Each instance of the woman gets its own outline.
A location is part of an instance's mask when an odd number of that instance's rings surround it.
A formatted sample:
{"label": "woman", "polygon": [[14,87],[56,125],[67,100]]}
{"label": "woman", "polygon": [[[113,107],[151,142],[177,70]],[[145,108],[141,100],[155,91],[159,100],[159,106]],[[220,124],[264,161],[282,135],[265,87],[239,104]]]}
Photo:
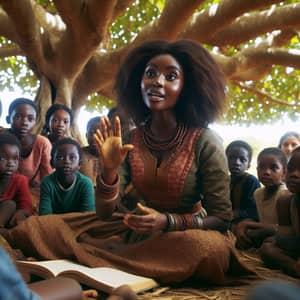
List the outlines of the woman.
{"label": "woman", "polygon": [[[119,104],[135,122],[136,128],[124,139],[131,143],[122,145],[120,120],[116,117],[114,129],[107,118],[101,121],[101,133],[98,129],[95,137],[101,157],[103,169],[97,184],[96,195],[96,206],[98,218],[91,214],[80,215],[76,214],[49,217],[44,221],[31,218],[31,223],[19,228],[11,233],[11,241],[29,254],[46,258],[67,257],[92,266],[108,265],[141,275],[152,277],[162,282],[180,282],[192,277],[218,284],[227,283],[227,274],[235,272],[249,274],[249,270],[238,261],[232,246],[224,235],[219,232],[225,232],[232,217],[232,212],[229,196],[229,179],[226,159],[220,138],[206,126],[221,114],[225,105],[225,88],[224,79],[219,68],[206,50],[194,42],[183,40],[175,42],[155,41],[145,43],[131,52],[122,65],[116,80],[116,92]],[[47,230],[47,238],[54,238],[56,243],[44,242],[36,247],[34,237],[42,236],[43,230]],[[137,197],[127,197],[128,186],[133,186]],[[134,212],[127,209],[134,207],[138,203]]]}

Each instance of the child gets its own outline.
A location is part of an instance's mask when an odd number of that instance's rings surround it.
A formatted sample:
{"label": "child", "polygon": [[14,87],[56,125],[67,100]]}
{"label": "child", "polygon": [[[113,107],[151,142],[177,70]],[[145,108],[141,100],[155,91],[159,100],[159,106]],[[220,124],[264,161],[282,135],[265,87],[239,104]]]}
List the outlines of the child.
{"label": "child", "polygon": [[294,148],[300,145],[300,134],[296,132],[292,131],[288,131],[290,132],[286,132],[280,139],[278,147],[284,152],[287,157],[288,159],[291,153]]}
{"label": "child", "polygon": [[118,116],[120,120],[121,124],[122,135],[123,137],[131,130],[135,128],[134,122],[133,122],[131,118],[125,117],[122,111],[117,107],[114,107],[110,109],[107,115],[107,116],[111,123],[114,123],[114,120],[116,116]]}
{"label": "child", "polygon": [[18,168],[19,161],[20,145],[19,141],[14,135],[7,133],[0,133],[0,228],[6,228],[13,227],[30,215],[32,212],[32,204],[28,184],[28,180],[25,176],[16,173]]}
{"label": "child", "polygon": [[238,248],[260,247],[264,239],[275,234],[276,229],[278,225],[278,220],[276,212],[276,205],[279,198],[287,192],[286,187],[283,182],[286,174],[286,165],[287,161],[284,153],[279,149],[275,147],[263,149],[259,154],[257,160],[257,171],[258,177],[264,187],[257,189],[254,193],[254,198],[255,200],[259,218],[259,222],[246,220],[239,223],[236,230],[237,242]]}
{"label": "child", "polygon": [[36,122],[37,112],[37,108],[32,100],[24,98],[17,98],[9,105],[8,115],[6,119],[8,124],[12,124],[10,130],[19,140],[21,144],[21,148],[18,172],[28,177],[34,212],[38,211],[39,199],[39,188],[41,179],[49,174],[53,171],[50,164],[50,157],[51,145],[48,139],[40,135],[32,134]]}
{"label": "child", "polygon": [[242,220],[247,219],[257,220],[257,214],[255,202],[253,196],[255,190],[260,187],[260,183],[256,177],[246,172],[250,165],[252,157],[252,149],[250,145],[244,141],[240,140],[237,140],[230,143],[227,147],[226,152],[229,168],[231,174],[230,191],[230,197],[232,204],[234,215],[232,223],[232,228],[234,232],[235,223],[236,224]]}
{"label": "child", "polygon": [[80,168],[82,151],[80,146],[76,141],[69,138],[64,138],[54,143],[51,153],[51,164],[54,169],[55,167],[55,172],[44,178],[41,185],[40,204],[39,215],[56,214],[75,212],[80,212],[95,211],[95,205],[94,190],[92,182],[89,178],[78,172]]}
{"label": "child", "polygon": [[278,199],[277,203],[278,231],[276,236],[265,241],[261,248],[261,255],[266,264],[272,267],[279,268],[292,276],[300,277],[300,225],[299,227],[300,221],[300,147],[296,147],[292,152],[287,168],[286,182],[288,189],[292,194],[287,193]]}
{"label": "child", "polygon": [[88,142],[88,146],[82,148],[82,162],[80,170],[81,173],[90,178],[93,182],[94,188],[96,185],[97,181],[97,177],[99,173],[99,162],[100,164],[99,154],[95,145],[95,142],[93,136],[98,128],[100,131],[100,125],[101,117],[94,117],[89,120],[87,124],[86,133],[86,137]]}
{"label": "child", "polygon": [[46,113],[45,120],[45,125],[42,134],[48,138],[52,144],[61,139],[69,135],[69,129],[72,124],[73,120],[73,114],[70,108],[62,104],[54,104],[49,107]]}

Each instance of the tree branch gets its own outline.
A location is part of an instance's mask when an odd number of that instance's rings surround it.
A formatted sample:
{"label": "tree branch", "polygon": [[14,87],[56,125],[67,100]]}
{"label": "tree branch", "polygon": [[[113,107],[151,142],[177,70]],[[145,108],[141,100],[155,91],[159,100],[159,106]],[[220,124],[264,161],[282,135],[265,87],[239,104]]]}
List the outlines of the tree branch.
{"label": "tree branch", "polygon": [[[110,87],[114,84],[113,79],[119,68],[122,57],[125,55],[125,50],[127,50],[123,48],[112,52],[106,53],[99,53],[93,56],[86,65],[83,71],[79,76],[76,81],[74,85],[74,93],[77,97],[83,101],[90,94],[98,91],[109,84]],[[112,96],[112,91],[111,89],[108,96]]]}
{"label": "tree branch", "polygon": [[194,12],[205,0],[168,0],[165,5],[164,9],[160,17],[152,23],[144,28],[138,35],[134,42],[134,46],[146,40],[153,39],[157,39],[174,40],[185,27],[187,22]]}
{"label": "tree branch", "polygon": [[13,22],[18,38],[18,44],[25,53],[27,57],[33,61],[37,65],[40,70],[43,70],[45,62],[43,52],[40,36],[40,30],[36,23],[31,1],[29,0],[1,0],[0,3],[6,12],[9,17]]}
{"label": "tree branch", "polygon": [[9,57],[9,56],[24,55],[24,53],[20,48],[19,46],[13,46],[9,47],[1,47],[0,50],[0,58]]}
{"label": "tree branch", "polygon": [[206,42],[212,45],[221,46],[228,45],[235,46],[243,42],[248,41],[262,34],[276,30],[282,30],[300,28],[300,3],[297,3],[279,7],[273,10],[272,8],[266,11],[260,12],[255,12],[250,15],[244,16],[240,18],[224,29],[225,30],[220,31],[210,39],[206,40]]}
{"label": "tree branch", "polygon": [[106,34],[107,28],[111,21],[113,15],[114,9],[117,3],[117,0],[104,1],[94,0],[89,0],[88,5],[88,11],[87,22],[89,22],[93,30],[97,32],[99,37],[99,41],[103,40],[103,39]]}
{"label": "tree branch", "polygon": [[14,27],[11,20],[9,18],[5,12],[1,11],[0,12],[0,36],[2,36],[14,42],[18,41],[17,40],[17,35],[14,29]]}
{"label": "tree branch", "polygon": [[[114,7],[116,0],[108,1],[103,1],[93,0],[89,1],[67,0],[54,0],[55,5],[61,16],[67,26],[66,30],[57,47],[57,65],[59,66],[61,74],[67,77],[69,81],[73,81],[91,57],[101,42],[104,36],[112,16]],[[65,53],[69,53],[67,59]]]}
{"label": "tree branch", "polygon": [[210,8],[203,11],[195,15],[195,16],[189,23],[185,30],[180,34],[180,38],[187,38],[195,40],[201,42],[205,42],[211,38],[212,38],[215,33],[221,30],[226,26],[232,22],[238,17],[254,9],[256,10],[268,7],[268,5],[281,2],[281,0],[251,0],[253,1],[245,0],[225,0],[219,3],[211,5]]}
{"label": "tree branch", "polygon": [[300,66],[300,50],[280,49],[272,48],[264,46],[255,48],[255,47],[246,49],[239,53],[231,57],[227,57],[222,55],[214,54],[213,55],[218,63],[221,65],[226,76],[232,80],[257,80],[263,77],[270,70],[273,65],[279,65],[293,67],[299,70]]}
{"label": "tree branch", "polygon": [[254,65],[265,64],[272,66],[273,65],[279,65],[293,67],[299,70],[300,66],[300,51],[291,49],[283,49],[269,48],[267,49],[247,49],[243,51],[243,55],[245,58],[244,64],[244,68],[251,67]]}
{"label": "tree branch", "polygon": [[118,0],[116,5],[115,6],[112,17],[112,21],[113,21],[119,17],[123,12],[125,12],[128,6],[136,0]]}
{"label": "tree branch", "polygon": [[79,21],[80,15],[81,5],[81,1],[79,0],[63,0],[65,1],[57,0],[53,0],[54,3],[57,11],[60,16],[67,27],[68,27],[71,31],[74,26]]}
{"label": "tree branch", "polygon": [[300,105],[296,103],[293,104],[277,98],[270,95],[266,93],[256,89],[248,85],[244,84],[240,82],[234,81],[233,83],[243,89],[247,90],[252,93],[255,94],[261,99],[267,98],[270,101],[274,103],[286,106],[293,107],[300,107]]}

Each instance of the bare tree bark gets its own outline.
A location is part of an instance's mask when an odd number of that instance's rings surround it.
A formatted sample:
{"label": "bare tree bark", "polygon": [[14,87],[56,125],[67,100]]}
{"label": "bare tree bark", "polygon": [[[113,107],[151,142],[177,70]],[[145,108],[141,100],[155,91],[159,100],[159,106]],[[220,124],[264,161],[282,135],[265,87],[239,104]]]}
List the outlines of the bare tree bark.
{"label": "bare tree bark", "polygon": [[248,16],[244,16],[240,18],[224,29],[215,34],[212,39],[205,40],[210,44],[218,46],[229,45],[235,46],[245,41],[249,41],[249,40],[258,36],[261,34],[275,30],[280,30],[296,28],[300,29],[300,3],[298,3],[279,8],[273,11],[271,9],[266,11],[254,13]]}
{"label": "bare tree bark", "polygon": [[186,29],[180,34],[179,38],[187,38],[192,39],[196,41],[202,42],[206,42],[212,38],[216,33],[220,31],[226,26],[231,24],[237,17],[241,16],[245,13],[254,9],[259,9],[264,8],[271,4],[281,2],[281,0],[269,0],[263,1],[257,0],[253,1],[243,0],[225,0],[221,2],[213,5],[208,9],[202,11],[195,16],[186,27]]}

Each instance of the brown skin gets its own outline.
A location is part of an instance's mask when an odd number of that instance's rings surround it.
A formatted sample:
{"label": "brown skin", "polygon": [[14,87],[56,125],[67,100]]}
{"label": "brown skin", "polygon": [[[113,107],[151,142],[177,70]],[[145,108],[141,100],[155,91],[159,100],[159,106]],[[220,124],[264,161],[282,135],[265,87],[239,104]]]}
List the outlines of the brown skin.
{"label": "brown skin", "polygon": [[[182,68],[175,58],[167,54],[154,56],[147,64],[141,81],[141,91],[145,105],[151,110],[150,128],[153,134],[160,140],[165,140],[176,134],[178,124],[174,108],[178,100],[184,84],[184,76]],[[102,174],[103,182],[109,185],[116,183],[117,179],[117,171],[124,160],[128,152],[133,149],[133,145],[122,145],[121,130],[120,120],[116,116],[114,128],[106,117],[101,120],[101,130],[97,131],[94,137],[100,154],[103,173]],[[124,218],[124,223],[130,228],[138,233],[149,234],[166,228],[167,224],[167,216],[151,208],[138,204],[138,208],[143,215],[126,214]],[[203,229],[208,229],[213,228],[219,230],[225,230],[226,224],[220,219],[213,216],[209,216],[203,220]],[[101,212],[101,217],[105,218],[110,216],[116,207],[116,201],[110,201],[106,202],[102,201],[102,203],[97,203],[97,211]],[[170,155],[170,151],[158,152],[156,151],[151,153],[157,157],[157,167],[162,160]]]}
{"label": "brown skin", "polygon": [[[265,194],[271,196],[277,189],[277,185],[284,181],[286,171],[279,159],[274,155],[268,154],[270,155],[265,155],[260,158],[257,164],[257,172],[259,180],[264,184],[265,188]],[[241,249],[246,249],[254,245],[256,243],[253,241],[261,240],[265,237],[275,234],[276,226],[271,224],[267,224],[262,222],[256,222],[252,220],[246,220],[238,223],[233,230],[237,238],[237,247]]]}
{"label": "brown skin", "polygon": [[55,143],[56,141],[61,139],[65,137],[70,127],[70,122],[71,117],[70,117],[69,113],[62,109],[58,110],[56,110],[50,118],[49,122],[50,132],[49,139],[51,143]]}
{"label": "brown skin", "polygon": [[274,237],[265,240],[260,249],[260,253],[264,261],[269,267],[282,269],[283,271],[292,276],[300,278],[300,258],[296,259],[290,255],[288,253],[277,246],[276,241]]}
{"label": "brown skin", "polygon": [[[278,246],[276,242],[275,238],[270,238],[264,242],[260,250],[262,256],[264,261],[270,266],[277,267],[283,270],[287,273],[293,276],[300,277],[300,263],[299,254],[291,253],[285,251]],[[290,159],[288,163],[286,178],[286,183],[289,191],[295,194],[295,196],[291,195],[285,195],[289,198],[284,198],[277,200],[291,201],[290,197],[295,197],[297,202],[298,212],[298,216],[300,216],[300,177],[300,151],[298,150],[293,152]]]}
{"label": "brown skin", "polygon": [[[0,195],[6,190],[9,184],[14,173],[17,171],[19,163],[19,148],[15,145],[4,144],[0,146]],[[0,204],[1,208],[0,219],[0,226],[7,227],[13,227],[20,223],[21,221],[26,219],[30,215],[29,211],[22,209],[17,209],[15,201],[13,199],[2,202],[0,196]]]}
{"label": "brown skin", "polygon": [[65,188],[70,187],[74,181],[76,176],[76,172],[80,170],[80,159],[77,147],[72,144],[64,144],[58,146],[53,159],[53,166],[56,170],[59,183]]}
{"label": "brown skin", "polygon": [[33,129],[36,122],[36,113],[34,109],[31,105],[27,104],[20,104],[14,109],[10,116],[11,129],[13,133],[17,136],[20,141],[22,148],[20,156],[27,157],[31,153],[33,145],[36,139],[36,135],[32,134]]}

